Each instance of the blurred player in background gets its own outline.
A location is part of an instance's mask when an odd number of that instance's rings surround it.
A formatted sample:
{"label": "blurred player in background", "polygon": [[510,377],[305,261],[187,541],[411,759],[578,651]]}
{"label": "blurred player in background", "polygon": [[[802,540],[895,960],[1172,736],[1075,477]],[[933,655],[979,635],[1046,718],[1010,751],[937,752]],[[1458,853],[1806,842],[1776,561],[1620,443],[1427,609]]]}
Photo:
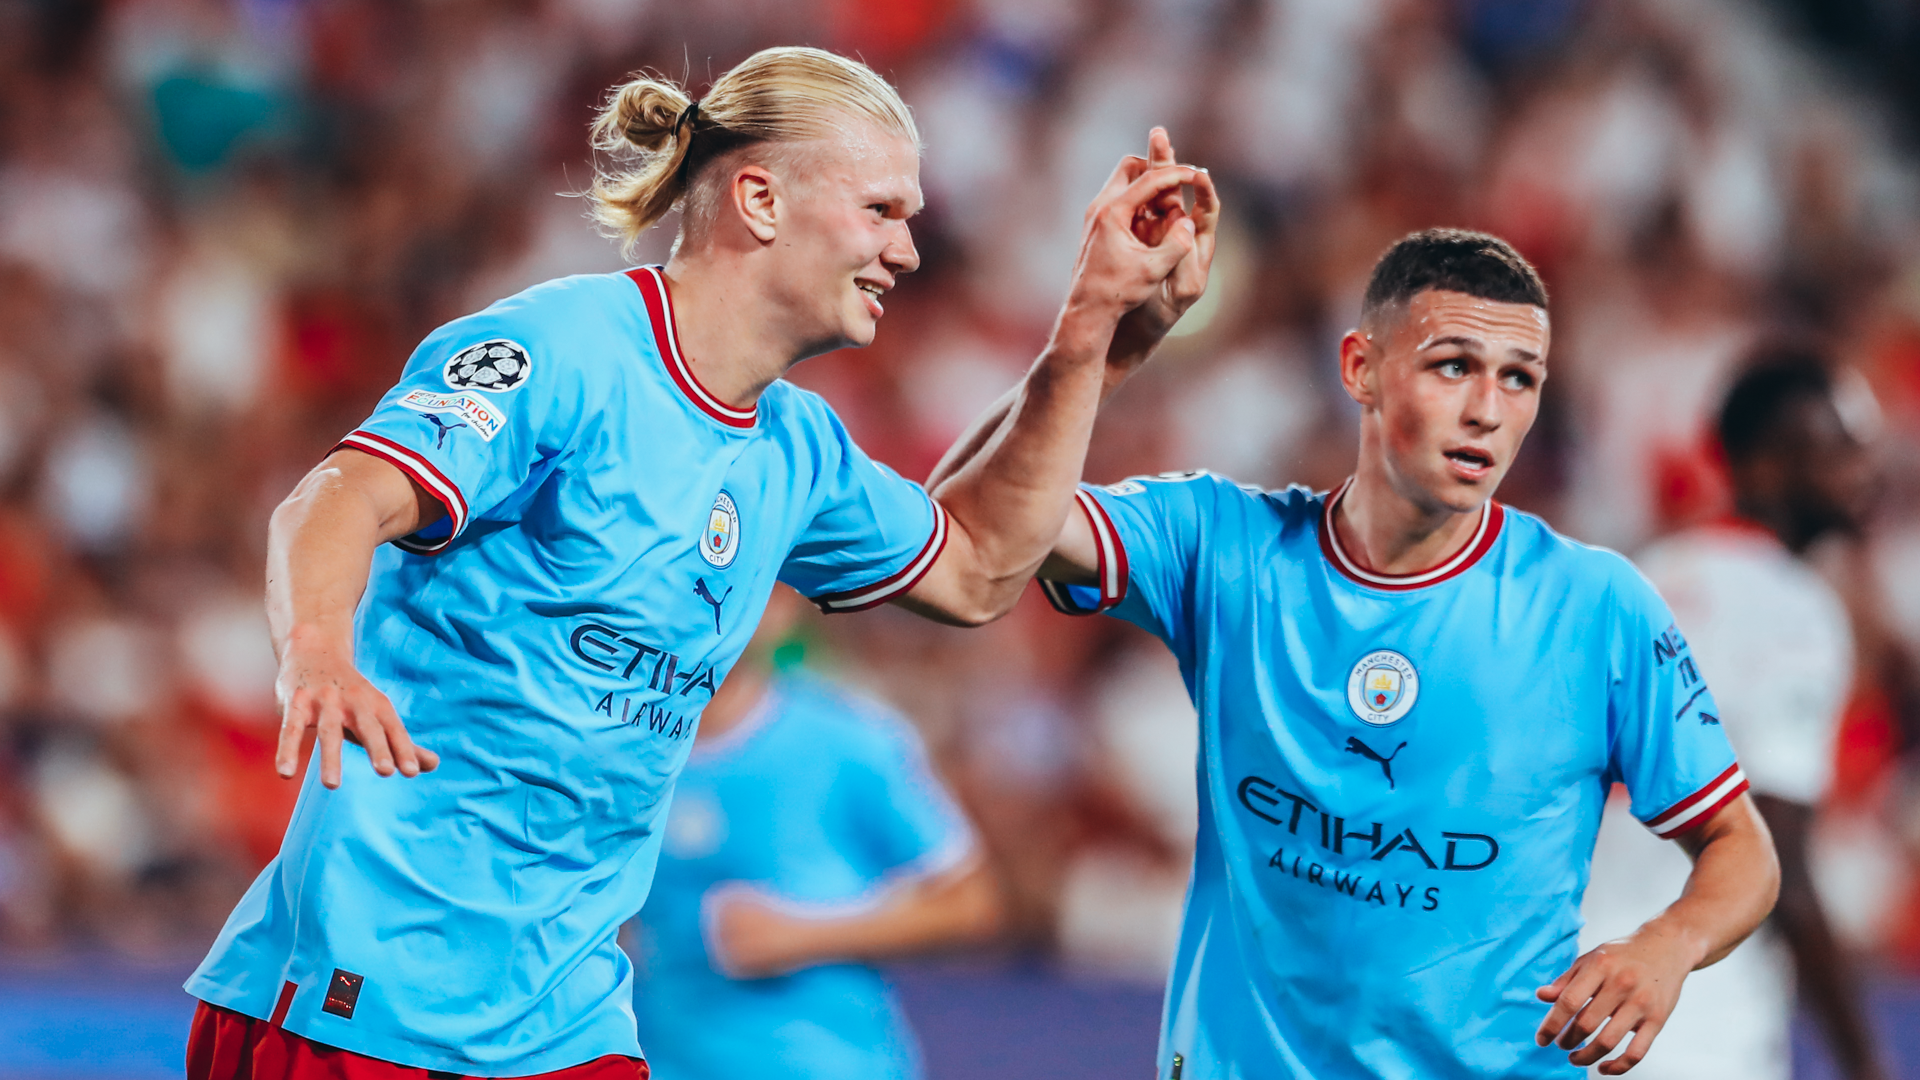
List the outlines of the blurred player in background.
{"label": "blurred player in background", "polygon": [[[618,928],[643,905],[659,850],[661,821],[703,709],[747,643],[777,579],[835,612],[893,601],[949,623],[982,624],[1012,607],[1068,514],[1109,363],[1136,364],[1203,289],[1213,221],[1207,177],[1175,163],[1161,132],[1149,161],[1130,158],[1088,212],[1080,258],[1049,344],[1020,385],[1015,418],[994,444],[930,495],[862,454],[823,400],[780,379],[800,359],[873,341],[886,292],[919,263],[906,222],[921,206],[918,132],[895,90],[867,67],[815,49],[772,49],[727,71],[699,102],[667,82],[641,77],[620,88],[595,125],[602,147],[639,151],[639,166],[595,185],[601,220],[630,241],[677,205],[685,212],[669,265],[550,281],[437,330],[416,350],[398,385],[273,514],[267,593],[284,712],[279,767],[291,776],[303,735],[316,729],[318,745],[280,854],[248,890],[187,988],[201,1000],[187,1054],[192,1079],[417,1076],[417,1069],[486,1076],[645,1077]],[[1196,188],[1196,214],[1182,208],[1182,184]],[[429,780],[382,780],[435,768]]]}
{"label": "blurred player in background", "polygon": [[[1075,614],[1107,610],[1160,636],[1174,652],[1200,715],[1200,829],[1185,923],[1169,986],[1157,1076],[1176,1079],[1573,1076],[1632,1036],[1630,1049],[1604,1071],[1626,1072],[1656,1038],[1690,970],[1716,962],[1757,926],[1773,903],[1779,871],[1709,694],[1658,595],[1621,556],[1561,539],[1536,518],[1492,501],[1538,411],[1550,340],[1545,285],[1505,242],[1482,234],[1433,229],[1401,239],[1374,266],[1358,327],[1341,341],[1340,377],[1361,412],[1357,470],[1336,492],[1265,492],[1198,472],[1086,488],[1042,576],[1055,606]],[[1616,779],[1628,786],[1636,819],[1694,855],[1695,868],[1669,907],[1627,936],[1578,954],[1579,903],[1607,790]]]}
{"label": "blurred player in background", "polygon": [[916,1042],[874,961],[983,940],[995,933],[1002,915],[997,884],[981,857],[970,825],[930,770],[918,734],[903,720],[808,673],[776,670],[775,655],[801,611],[797,595],[779,588],[770,601],[759,631],[704,713],[689,764],[678,780],[653,889],[637,923],[635,1013],[655,1080],[729,1080],[734,1077],[902,1080],[922,1075]]}
{"label": "blurred player in background", "polygon": [[[1790,1027],[1797,984],[1824,1029],[1839,1065],[1850,1080],[1876,1080],[1885,1075],[1875,1058],[1857,979],[1826,918],[1811,875],[1809,844],[1814,818],[1831,780],[1834,740],[1851,685],[1855,649],[1843,600],[1803,559],[1821,537],[1856,528],[1869,479],[1867,456],[1837,409],[1832,378],[1821,356],[1797,348],[1772,346],[1755,354],[1727,396],[1717,424],[1735,500],[1732,518],[1660,541],[1643,552],[1640,566],[1670,605],[1702,676],[1716,688],[1717,719],[1735,748],[1777,846],[1782,876],[1780,898],[1767,926],[1721,962],[1690,981],[1643,1073],[1673,1080],[1787,1080],[1791,1073]],[[1595,874],[1585,904],[1590,945],[1630,931],[1667,904],[1687,880],[1687,861],[1631,822],[1625,800],[1610,801],[1595,852]]]}

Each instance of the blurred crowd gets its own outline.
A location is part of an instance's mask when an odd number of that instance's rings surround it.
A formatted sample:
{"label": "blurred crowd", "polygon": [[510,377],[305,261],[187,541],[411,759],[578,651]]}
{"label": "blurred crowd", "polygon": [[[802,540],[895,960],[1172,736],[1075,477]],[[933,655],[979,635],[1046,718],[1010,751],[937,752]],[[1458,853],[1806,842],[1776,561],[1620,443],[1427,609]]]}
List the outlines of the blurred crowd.
{"label": "blurred crowd", "polygon": [[[1850,421],[1875,434],[1882,493],[1871,528],[1818,554],[1851,605],[1863,657],[1820,844],[1820,871],[1849,940],[1895,964],[1920,966],[1920,794],[1898,762],[1920,706],[1920,454],[1920,182],[1901,85],[1877,77],[1843,27],[1805,25],[1801,6],[1726,0],[44,0],[0,0],[0,949],[82,945],[157,952],[205,941],[276,845],[296,788],[273,777],[273,662],[259,601],[267,513],[369,408],[432,327],[542,279],[627,264],[586,221],[587,121],[610,85],[642,66],[702,86],[755,47],[810,42],[861,56],[899,84],[923,128],[927,209],[914,226],[925,265],[894,294],[876,346],[808,361],[793,378],[828,395],[864,447],[908,476],[923,476],[970,419],[1015,380],[1042,343],[1074,258],[1082,205],[1153,123],[1169,126],[1181,158],[1210,167],[1228,203],[1213,292],[1101,421],[1089,478],[1204,467],[1261,485],[1335,485],[1354,460],[1354,411],[1335,379],[1334,352],[1375,257],[1401,233],[1438,223],[1494,230],[1539,263],[1554,292],[1555,337],[1545,411],[1501,497],[1579,538],[1625,550],[1726,509],[1706,423],[1743,349],[1766,335],[1817,336],[1846,360]],[[1034,598],[992,628],[951,631],[890,611],[810,623],[810,661],[889,699],[915,719],[980,828],[1011,890],[1015,944],[1157,979],[1172,945],[1195,823],[1192,711],[1165,650],[1114,620],[1066,620]],[[633,260],[664,259],[671,221]]]}

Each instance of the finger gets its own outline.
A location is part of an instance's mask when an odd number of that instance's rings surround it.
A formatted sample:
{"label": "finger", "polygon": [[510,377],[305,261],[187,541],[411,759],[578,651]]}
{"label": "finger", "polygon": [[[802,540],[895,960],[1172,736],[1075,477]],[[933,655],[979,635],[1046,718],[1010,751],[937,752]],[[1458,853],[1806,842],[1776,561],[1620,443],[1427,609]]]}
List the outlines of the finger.
{"label": "finger", "polygon": [[1094,217],[1135,180],[1150,168],[1147,160],[1136,155],[1127,155],[1122,158],[1100,191],[1088,205],[1087,218]]}
{"label": "finger", "polygon": [[375,705],[374,715],[385,735],[386,741],[392,752],[394,765],[401,774],[409,777],[416,776],[422,770],[418,751],[405,727],[388,699],[381,695]]}
{"label": "finger", "polygon": [[1536,1043],[1545,1047],[1560,1033],[1592,996],[1602,980],[1597,964],[1587,963],[1584,957],[1554,984],[1560,987],[1554,1005],[1536,1032]]}
{"label": "finger", "polygon": [[1114,215],[1121,225],[1129,227],[1137,214],[1161,195],[1168,192],[1177,193],[1180,186],[1193,183],[1199,171],[1191,166],[1175,165],[1149,169],[1129,183],[1125,189],[1108,204],[1107,212]]}
{"label": "finger", "polygon": [[275,758],[275,769],[282,778],[293,778],[298,767],[300,752],[306,729],[312,724],[311,697],[303,690],[297,690],[290,698],[282,717]]}
{"label": "finger", "polygon": [[1194,223],[1183,215],[1167,233],[1160,243],[1149,249],[1146,259],[1147,268],[1152,277],[1158,279],[1169,277],[1178,265],[1192,253],[1195,243]]}
{"label": "finger", "polygon": [[1627,1050],[1617,1058],[1600,1064],[1599,1071],[1605,1075],[1622,1075],[1639,1063],[1649,1051],[1655,1037],[1664,1026],[1661,1020],[1649,1017],[1634,1030]]}
{"label": "finger", "polygon": [[438,768],[440,759],[437,753],[422,747],[415,746],[415,752],[422,772],[431,772]]}
{"label": "finger", "polygon": [[1592,1065],[1612,1053],[1615,1049],[1644,1017],[1644,1013],[1629,1002],[1606,1016],[1596,1032],[1586,1044],[1569,1055],[1570,1063],[1582,1066]]}
{"label": "finger", "polygon": [[1151,129],[1149,137],[1149,151],[1147,161],[1152,167],[1162,167],[1176,164],[1176,159],[1169,135],[1163,126],[1156,126]]}
{"label": "finger", "polygon": [[340,786],[342,773],[341,758],[341,746],[344,727],[344,715],[336,702],[327,700],[319,703],[316,722],[316,745],[321,758],[321,778],[323,785],[330,789],[336,789]]}
{"label": "finger", "polygon": [[385,730],[376,713],[365,708],[355,708],[348,716],[347,722],[360,743],[365,749],[374,770],[380,776],[391,776],[395,770],[394,756]]}
{"label": "finger", "polygon": [[1210,243],[1216,231],[1220,214],[1220,202],[1218,192],[1207,170],[1199,169],[1192,185],[1194,192],[1193,207],[1188,211],[1195,220],[1200,234]]}
{"label": "finger", "polygon": [[1602,1024],[1622,1006],[1630,988],[1622,986],[1617,977],[1606,979],[1560,1033],[1557,1044],[1561,1049],[1576,1050],[1598,1031]]}

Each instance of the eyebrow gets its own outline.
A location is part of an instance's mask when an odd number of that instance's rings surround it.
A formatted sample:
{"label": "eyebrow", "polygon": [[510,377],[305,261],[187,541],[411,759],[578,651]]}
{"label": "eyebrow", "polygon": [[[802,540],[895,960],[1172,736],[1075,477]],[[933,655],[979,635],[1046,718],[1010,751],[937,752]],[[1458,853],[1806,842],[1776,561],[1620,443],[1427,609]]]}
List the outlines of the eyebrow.
{"label": "eyebrow", "polygon": [[[1423,343],[1418,350],[1422,352],[1442,345],[1453,345],[1472,351],[1484,351],[1486,347],[1485,343],[1479,339],[1461,335],[1453,335],[1432,339]],[[1537,362],[1541,360],[1540,356],[1528,350],[1513,348],[1510,352],[1517,355],[1524,362]]]}

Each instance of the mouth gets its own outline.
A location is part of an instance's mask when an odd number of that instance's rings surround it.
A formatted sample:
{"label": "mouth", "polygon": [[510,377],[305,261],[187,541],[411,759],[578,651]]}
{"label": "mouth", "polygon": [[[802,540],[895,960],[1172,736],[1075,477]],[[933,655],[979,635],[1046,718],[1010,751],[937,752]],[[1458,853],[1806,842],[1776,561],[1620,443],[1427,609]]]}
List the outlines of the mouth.
{"label": "mouth", "polygon": [[1443,456],[1448,459],[1452,471],[1461,478],[1472,481],[1484,479],[1490,474],[1494,466],[1494,458],[1489,452],[1472,447],[1463,447],[1444,451]]}
{"label": "mouth", "polygon": [[877,319],[885,313],[880,299],[887,290],[887,286],[869,281],[856,281],[855,286],[862,293],[866,300],[872,316]]}

